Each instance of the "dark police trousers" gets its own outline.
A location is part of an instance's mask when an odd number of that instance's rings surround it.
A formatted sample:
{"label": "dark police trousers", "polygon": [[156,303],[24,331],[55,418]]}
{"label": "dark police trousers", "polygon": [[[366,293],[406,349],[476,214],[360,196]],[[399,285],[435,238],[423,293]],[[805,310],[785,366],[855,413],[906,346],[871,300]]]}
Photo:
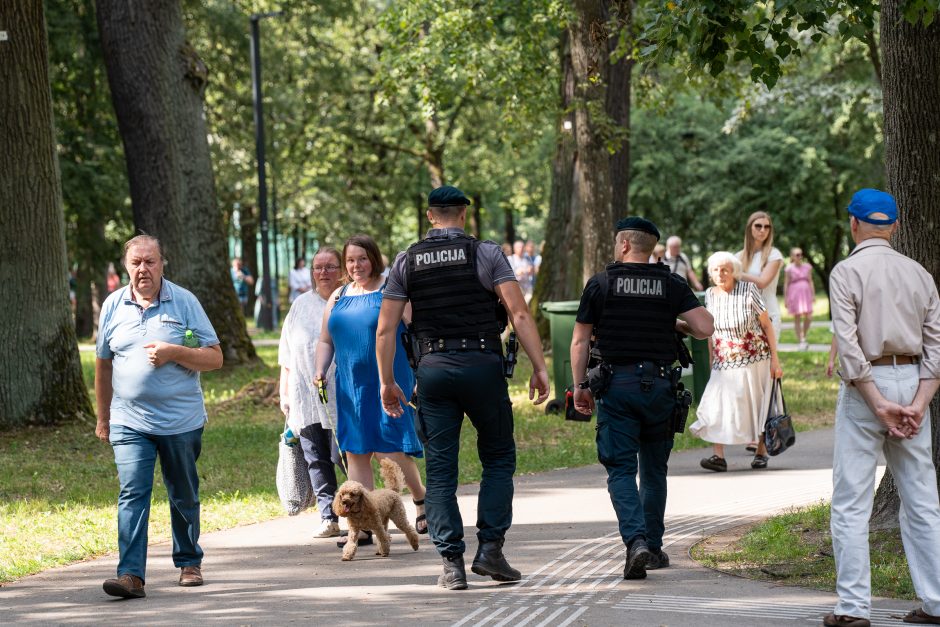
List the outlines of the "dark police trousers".
{"label": "dark police trousers", "polygon": [[[672,418],[675,402],[670,380],[659,376],[659,369],[647,363],[646,374],[653,377],[648,390],[644,391],[635,365],[614,367],[614,373],[609,390],[597,403],[598,411],[596,440],[599,460],[606,468],[608,475],[608,491],[618,519],[620,534],[625,544],[637,537],[644,537],[652,550],[659,550],[662,546],[667,488],[666,476],[668,459],[673,445]],[[636,479],[639,469],[640,487],[638,491]]]}
{"label": "dark police trousers", "polygon": [[440,554],[448,557],[465,553],[463,525],[456,496],[458,481],[458,457],[461,428],[465,412],[478,433],[477,450],[482,466],[482,478],[478,496],[477,537],[482,542],[502,539],[512,522],[513,475],[516,467],[516,452],[513,434],[513,421],[507,383],[499,359],[487,364],[455,368],[429,367],[419,365],[417,372],[419,408],[415,418],[417,431],[425,446],[426,468],[426,513],[430,536]]}

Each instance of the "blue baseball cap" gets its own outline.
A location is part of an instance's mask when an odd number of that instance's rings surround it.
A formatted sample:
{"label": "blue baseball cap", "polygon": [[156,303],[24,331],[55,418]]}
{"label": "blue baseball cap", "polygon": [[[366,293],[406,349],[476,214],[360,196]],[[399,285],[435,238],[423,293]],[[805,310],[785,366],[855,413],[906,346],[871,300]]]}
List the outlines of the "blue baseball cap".
{"label": "blue baseball cap", "polygon": [[[849,214],[864,222],[877,225],[887,225],[895,223],[897,219],[897,206],[894,197],[889,193],[869,188],[865,188],[856,192],[847,208]],[[877,213],[885,215],[884,219],[870,217]]]}

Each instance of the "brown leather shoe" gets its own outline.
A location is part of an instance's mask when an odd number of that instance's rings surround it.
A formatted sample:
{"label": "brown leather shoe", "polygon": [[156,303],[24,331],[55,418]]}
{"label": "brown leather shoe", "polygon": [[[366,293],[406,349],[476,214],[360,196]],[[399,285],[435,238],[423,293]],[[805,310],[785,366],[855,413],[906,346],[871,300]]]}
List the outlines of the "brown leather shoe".
{"label": "brown leather shoe", "polygon": [[200,586],[204,584],[200,566],[186,566],[181,568],[181,573],[179,581],[179,586],[188,587]]}
{"label": "brown leather shoe", "polygon": [[845,615],[838,615],[831,613],[823,618],[823,625],[826,627],[871,627],[870,619]]}
{"label": "brown leather shoe", "polygon": [[103,589],[107,595],[124,598],[143,598],[147,595],[144,590],[144,583],[142,579],[136,576],[128,574],[123,574],[117,578],[107,579],[103,584]]}

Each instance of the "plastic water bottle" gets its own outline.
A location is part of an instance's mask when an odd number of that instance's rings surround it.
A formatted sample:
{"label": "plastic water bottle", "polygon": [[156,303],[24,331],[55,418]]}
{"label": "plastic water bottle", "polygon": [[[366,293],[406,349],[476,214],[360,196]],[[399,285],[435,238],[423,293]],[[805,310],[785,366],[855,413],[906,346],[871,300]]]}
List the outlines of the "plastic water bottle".
{"label": "plastic water bottle", "polygon": [[289,426],[282,434],[283,441],[285,445],[291,447],[296,446],[299,442],[299,437],[295,435]]}
{"label": "plastic water bottle", "polygon": [[199,348],[199,342],[191,329],[186,329],[183,340],[183,346],[190,348]]}

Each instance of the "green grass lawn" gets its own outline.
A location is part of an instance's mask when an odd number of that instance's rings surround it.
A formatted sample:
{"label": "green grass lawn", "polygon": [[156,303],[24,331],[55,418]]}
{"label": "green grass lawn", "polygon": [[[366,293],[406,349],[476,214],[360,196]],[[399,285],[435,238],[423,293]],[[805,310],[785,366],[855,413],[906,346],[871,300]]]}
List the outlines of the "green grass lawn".
{"label": "green grass lawn", "polygon": [[[117,550],[116,520],[117,476],[110,447],[94,438],[94,423],[33,427],[0,434],[0,584],[51,567]],[[274,484],[278,437],[284,423],[276,403],[276,347],[259,347],[261,364],[206,373],[202,378],[209,416],[200,461],[202,530],[206,532],[283,516]],[[532,406],[526,394],[531,364],[521,355],[510,390],[514,408],[519,474],[596,463],[594,423],[567,422],[559,415],[546,415],[542,406]],[[787,402],[801,429],[830,425],[837,384],[824,376],[825,354],[783,353]],[[150,541],[164,541],[170,538],[166,494],[157,469],[150,525]],[[461,439],[460,483],[479,481],[481,469],[476,453],[474,428],[465,420]],[[93,395],[94,353],[82,353],[82,364],[89,391]],[[676,438],[676,450],[706,445],[685,433]]]}
{"label": "green grass lawn", "polygon": [[[810,507],[798,509],[766,520],[752,527],[737,540],[726,546],[712,547],[707,540],[695,546],[692,552],[694,558],[713,568],[752,578],[833,591],[835,587],[835,569],[831,537],[829,529],[829,503],[821,503]],[[914,600],[915,595],[898,531],[878,531],[870,534],[872,595]]]}
{"label": "green grass lawn", "polygon": [[[807,339],[808,343],[828,346],[831,342],[833,334],[829,332],[828,328],[811,327],[807,334]],[[783,322],[780,337],[780,343],[797,344],[796,334],[792,322]]]}

